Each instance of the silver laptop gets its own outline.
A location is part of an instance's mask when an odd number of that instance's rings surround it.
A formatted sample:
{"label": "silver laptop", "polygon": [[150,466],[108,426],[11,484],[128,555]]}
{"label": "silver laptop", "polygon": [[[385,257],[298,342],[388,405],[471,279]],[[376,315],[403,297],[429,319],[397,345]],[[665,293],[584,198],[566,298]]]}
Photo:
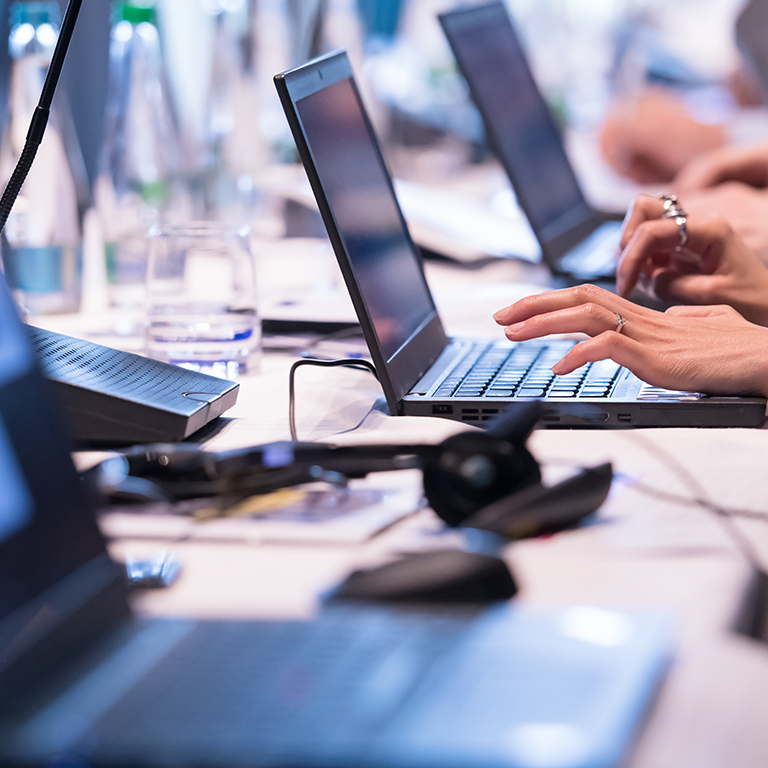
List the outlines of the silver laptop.
{"label": "silver laptop", "polygon": [[275,83],[392,413],[405,415],[442,416],[476,424],[492,420],[503,410],[522,406],[532,398],[544,399],[542,423],[555,426],[759,426],[765,418],[766,402],[761,398],[713,397],[653,388],[610,360],[592,364],[560,378],[549,370],[574,342],[559,339],[514,344],[505,340],[500,328],[497,339],[448,339],[444,330],[393,189],[392,182],[370,122],[364,108],[345,52],[336,52],[275,77]]}
{"label": "silver laptop", "polygon": [[[491,609],[401,609],[366,606],[328,608],[312,621],[207,621],[143,619],[131,616],[123,570],[109,558],[96,523],[92,499],[74,470],[58,415],[4,283],[0,280],[0,699],[0,764],[19,766],[217,766],[425,768],[438,765],[448,768],[521,768],[546,765],[580,768],[616,765],[624,754],[643,710],[669,660],[669,633],[665,619],[581,608],[535,613],[504,605]],[[241,589],[274,590],[274,584],[246,583]]]}
{"label": "silver laptop", "polygon": [[613,278],[621,225],[617,214],[594,210],[585,199],[567,155],[557,125],[535,81],[519,39],[505,6],[500,1],[451,11],[438,17],[484,123],[487,138],[508,176],[520,204],[541,247],[543,261],[553,274],[582,282]]}

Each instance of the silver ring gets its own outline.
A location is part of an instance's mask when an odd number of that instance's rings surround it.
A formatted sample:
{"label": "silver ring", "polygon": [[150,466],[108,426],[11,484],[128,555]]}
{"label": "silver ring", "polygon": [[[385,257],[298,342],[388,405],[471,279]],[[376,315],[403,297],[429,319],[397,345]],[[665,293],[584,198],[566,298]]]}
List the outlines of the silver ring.
{"label": "silver ring", "polygon": [[678,228],[680,237],[680,242],[678,246],[676,246],[676,251],[680,251],[686,244],[688,240],[687,225],[687,219],[685,215],[681,215],[676,217],[675,218],[675,222]]}
{"label": "silver ring", "polygon": [[623,328],[627,322],[620,313],[616,312],[617,319],[614,328],[614,332],[621,333]]}
{"label": "silver ring", "polygon": [[665,219],[670,218],[687,217],[687,214],[679,202],[677,197],[674,195],[659,195],[658,198],[663,201],[664,212],[662,214],[660,218]]}

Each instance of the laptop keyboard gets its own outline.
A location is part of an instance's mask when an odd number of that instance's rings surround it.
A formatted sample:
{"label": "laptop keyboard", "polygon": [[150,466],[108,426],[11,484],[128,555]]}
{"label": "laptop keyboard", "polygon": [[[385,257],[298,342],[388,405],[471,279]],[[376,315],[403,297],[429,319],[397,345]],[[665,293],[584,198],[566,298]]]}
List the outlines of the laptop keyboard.
{"label": "laptop keyboard", "polygon": [[370,743],[374,734],[392,717],[432,665],[445,656],[464,635],[469,624],[459,616],[395,615],[385,611],[347,611],[339,609],[317,622],[203,622],[162,663],[99,722],[100,744],[115,755],[137,749],[158,756],[160,764],[173,764],[182,755],[197,752],[202,764],[207,764],[205,752],[214,743],[219,756],[228,754],[235,764],[243,754],[267,759],[271,756],[330,749],[342,739],[350,749]]}
{"label": "laptop keyboard", "polygon": [[588,364],[566,375],[556,377],[550,369],[574,343],[560,341],[551,343],[526,343],[513,346],[477,345],[443,381],[435,392],[436,397],[477,398],[487,399],[516,397],[525,398],[601,398],[609,395],[615,383],[621,366],[610,360],[600,361]]}

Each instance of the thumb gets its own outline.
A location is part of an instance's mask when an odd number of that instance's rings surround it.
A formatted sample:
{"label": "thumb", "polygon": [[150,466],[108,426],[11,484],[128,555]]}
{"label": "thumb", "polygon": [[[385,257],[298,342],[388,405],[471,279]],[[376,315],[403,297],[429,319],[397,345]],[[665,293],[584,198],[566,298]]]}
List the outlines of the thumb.
{"label": "thumb", "polygon": [[660,299],[675,304],[712,305],[712,285],[713,277],[709,275],[682,273],[675,270],[668,269],[657,272],[653,278],[653,291]]}
{"label": "thumb", "polygon": [[681,305],[676,305],[668,308],[665,313],[666,314],[682,317],[709,317],[718,316],[729,312],[730,308],[723,305],[691,306]]}

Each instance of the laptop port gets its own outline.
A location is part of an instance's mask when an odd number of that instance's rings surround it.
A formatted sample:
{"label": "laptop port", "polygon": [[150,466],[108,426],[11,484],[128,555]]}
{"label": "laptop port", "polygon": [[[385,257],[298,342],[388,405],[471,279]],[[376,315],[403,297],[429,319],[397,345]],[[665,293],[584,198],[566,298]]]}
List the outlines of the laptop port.
{"label": "laptop port", "polygon": [[481,417],[477,416],[466,415],[462,416],[462,421],[479,421]]}
{"label": "laptop port", "polygon": [[449,404],[432,404],[432,415],[448,415],[453,414],[453,406]]}
{"label": "laptop port", "polygon": [[482,413],[485,414],[497,414],[499,413],[499,409],[495,408],[491,409],[482,409]]}
{"label": "laptop port", "polygon": [[628,423],[632,422],[632,415],[630,414],[625,414],[619,413],[617,419],[618,417],[618,421]]}
{"label": "laptop port", "polygon": [[477,414],[479,413],[479,409],[473,408],[470,408],[466,409],[462,409],[462,413],[467,414]]}
{"label": "laptop port", "polygon": [[555,422],[560,421],[560,416],[557,412],[551,411],[547,412],[545,411],[542,416],[540,420],[547,422]]}

